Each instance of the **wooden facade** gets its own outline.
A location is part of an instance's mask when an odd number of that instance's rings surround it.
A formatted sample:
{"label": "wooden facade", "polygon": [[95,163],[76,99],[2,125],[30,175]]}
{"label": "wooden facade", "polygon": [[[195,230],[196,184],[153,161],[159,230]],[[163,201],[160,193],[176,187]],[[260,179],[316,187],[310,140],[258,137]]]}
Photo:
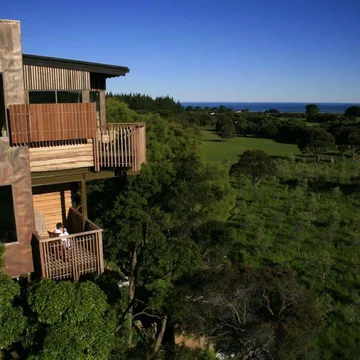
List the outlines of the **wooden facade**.
{"label": "wooden facade", "polygon": [[42,172],[66,170],[81,168],[90,168],[94,167],[94,147],[92,138],[77,144],[66,144],[48,147],[29,147],[30,167],[31,172]]}
{"label": "wooden facade", "polygon": [[75,90],[90,89],[90,73],[87,71],[76,70],[56,68],[41,66],[23,64],[24,80],[24,86],[25,90]]}
{"label": "wooden facade", "polygon": [[53,231],[57,223],[60,222],[66,224],[69,209],[72,205],[71,194],[71,190],[61,189],[63,190],[52,191],[46,192],[46,190],[42,190],[42,192],[38,194],[33,194],[33,201],[35,220],[35,225],[37,233],[42,237],[47,237],[49,231]]}
{"label": "wooden facade", "polygon": [[57,145],[57,142],[67,140],[77,140],[95,138],[96,134],[96,115],[95,104],[91,103],[65,103],[61,104],[33,104],[9,105],[9,114],[10,136],[12,145],[28,145],[35,144],[48,146]]}

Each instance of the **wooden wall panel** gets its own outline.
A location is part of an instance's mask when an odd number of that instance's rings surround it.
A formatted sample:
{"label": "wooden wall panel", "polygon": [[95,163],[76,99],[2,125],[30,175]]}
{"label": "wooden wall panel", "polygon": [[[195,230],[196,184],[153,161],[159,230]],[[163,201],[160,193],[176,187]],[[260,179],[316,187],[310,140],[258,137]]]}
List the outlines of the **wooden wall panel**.
{"label": "wooden wall panel", "polygon": [[67,217],[68,211],[71,206],[71,190],[62,190],[46,193],[33,195],[33,200],[35,216],[36,229],[40,236],[47,236],[47,231],[52,231],[55,229],[56,223],[61,222],[65,223]]}
{"label": "wooden wall panel", "polygon": [[10,136],[12,145],[33,143],[94,138],[96,134],[96,111],[94,103],[63,103],[61,104],[35,104],[9,105],[9,112]]}
{"label": "wooden wall panel", "polygon": [[30,164],[30,168],[31,172],[51,171],[72,169],[86,167],[94,167],[93,141],[89,139],[86,144],[56,146],[45,147],[29,148]]}
{"label": "wooden wall panel", "polygon": [[90,73],[86,71],[75,70],[55,68],[31,65],[23,65],[24,73],[25,90],[79,90],[90,89]]}

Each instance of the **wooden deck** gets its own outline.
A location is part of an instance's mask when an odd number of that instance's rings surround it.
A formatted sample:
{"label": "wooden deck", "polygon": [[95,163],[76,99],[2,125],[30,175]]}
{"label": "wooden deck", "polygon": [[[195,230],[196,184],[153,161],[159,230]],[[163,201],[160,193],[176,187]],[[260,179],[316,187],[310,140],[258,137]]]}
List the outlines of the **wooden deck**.
{"label": "wooden deck", "polygon": [[[43,238],[36,234],[39,247],[42,277],[50,278],[55,280],[70,279],[78,280],[80,276],[89,273],[95,273],[99,274],[103,272],[104,268],[103,260],[102,229],[87,219],[85,227],[90,230],[59,237],[49,237]],[[81,220],[81,215],[76,209],[71,208],[77,218]],[[82,225],[77,224],[78,227]]]}

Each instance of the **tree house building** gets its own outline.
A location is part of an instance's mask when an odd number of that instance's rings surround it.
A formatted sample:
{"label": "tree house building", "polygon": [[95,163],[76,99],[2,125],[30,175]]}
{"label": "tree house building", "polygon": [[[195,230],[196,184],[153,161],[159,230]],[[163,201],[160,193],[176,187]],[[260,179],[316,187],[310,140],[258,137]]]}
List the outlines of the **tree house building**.
{"label": "tree house building", "polygon": [[[0,235],[0,242],[5,243],[4,272],[14,277],[34,272],[44,277],[55,279],[78,279],[81,275],[92,272],[101,273],[103,269],[102,229],[88,219],[86,197],[86,181],[139,173],[142,165],[146,163],[146,129],[143,123],[107,123],[105,97],[106,79],[125,75],[130,71],[127,67],[24,54],[22,52],[20,21],[0,20]],[[69,234],[64,238],[54,237],[53,230],[57,222],[65,223]],[[73,208],[72,190],[78,185],[81,196],[81,208]],[[64,247],[65,241],[70,246]]]}

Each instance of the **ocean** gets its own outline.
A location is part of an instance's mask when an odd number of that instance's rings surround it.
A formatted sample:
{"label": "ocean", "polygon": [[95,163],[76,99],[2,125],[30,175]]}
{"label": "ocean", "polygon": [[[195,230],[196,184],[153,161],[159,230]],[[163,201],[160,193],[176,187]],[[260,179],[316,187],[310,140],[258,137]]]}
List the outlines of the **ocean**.
{"label": "ocean", "polygon": [[[294,103],[266,102],[182,102],[181,105],[185,107],[190,106],[199,106],[202,108],[208,107],[210,108],[217,107],[221,105],[231,109],[236,110],[248,109],[253,112],[262,112],[266,110],[271,108],[275,108],[282,112],[287,112],[296,113],[305,112],[305,106],[310,103]],[[343,113],[348,107],[353,105],[360,106],[360,103],[316,103],[320,111],[326,113]]]}

